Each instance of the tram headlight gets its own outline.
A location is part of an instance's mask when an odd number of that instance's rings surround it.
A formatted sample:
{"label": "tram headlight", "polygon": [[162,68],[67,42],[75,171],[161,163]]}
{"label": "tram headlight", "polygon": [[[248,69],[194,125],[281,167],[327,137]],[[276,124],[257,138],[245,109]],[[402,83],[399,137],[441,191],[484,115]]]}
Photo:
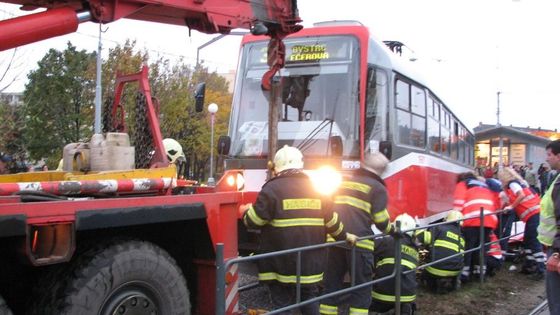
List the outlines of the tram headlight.
{"label": "tram headlight", "polygon": [[342,175],[337,170],[330,166],[323,166],[318,169],[308,172],[308,174],[316,191],[323,195],[330,195],[334,193],[339,187],[342,181]]}

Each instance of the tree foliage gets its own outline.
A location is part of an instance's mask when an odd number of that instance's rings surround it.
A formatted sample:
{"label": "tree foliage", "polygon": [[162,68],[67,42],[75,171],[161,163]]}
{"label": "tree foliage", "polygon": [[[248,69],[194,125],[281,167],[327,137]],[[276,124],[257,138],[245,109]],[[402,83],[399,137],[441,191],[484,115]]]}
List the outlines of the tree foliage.
{"label": "tree foliage", "polygon": [[[79,51],[69,43],[65,51],[50,50],[38,64],[38,69],[29,74],[29,82],[24,93],[25,143],[32,158],[53,157],[58,161],[62,148],[69,143],[88,140],[93,130],[93,108],[95,85],[95,52]],[[174,62],[164,58],[157,58],[149,63],[149,78],[152,95],[157,98],[160,127],[163,137],[174,138],[180,142],[189,161],[198,165],[194,168],[204,169],[209,166],[211,117],[206,108],[211,103],[219,104],[219,109],[215,117],[215,139],[227,132],[232,97],[228,90],[228,82],[215,72],[211,73],[202,65],[192,67],[181,60]],[[102,66],[102,87],[103,103],[110,102],[114,96],[116,74],[131,74],[139,72],[144,64],[150,60],[148,52],[137,50],[135,41],[127,41],[122,45],[109,49],[108,56]],[[137,84],[127,84],[120,103],[126,111],[125,122],[130,135],[134,130]],[[200,82],[206,82],[205,109],[199,113],[195,112],[193,95],[194,87]],[[214,141],[214,150],[218,141]]]}
{"label": "tree foliage", "polygon": [[23,109],[21,106],[11,105],[6,102],[0,102],[0,129],[2,132],[0,135],[0,152],[10,155],[13,158],[14,162],[18,162],[19,164],[23,165],[27,157],[23,135],[23,129],[24,125],[23,116]]}
{"label": "tree foliage", "polygon": [[55,165],[61,157],[62,149],[66,144],[85,140],[91,136],[93,121],[93,108],[95,73],[95,53],[83,50],[79,51],[69,42],[64,52],[52,49],[39,61],[37,70],[31,71],[28,76],[29,81],[25,88],[24,97],[24,119],[25,123],[24,136],[27,149],[31,158],[37,160],[44,157],[49,158],[50,164]]}

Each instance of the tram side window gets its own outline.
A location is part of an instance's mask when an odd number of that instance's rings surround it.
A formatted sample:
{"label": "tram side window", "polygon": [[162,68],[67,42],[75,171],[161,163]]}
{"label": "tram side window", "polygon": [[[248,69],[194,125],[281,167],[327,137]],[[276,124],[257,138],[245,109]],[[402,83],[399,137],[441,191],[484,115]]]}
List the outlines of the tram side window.
{"label": "tram side window", "polygon": [[467,145],[469,149],[468,160],[468,164],[473,165],[474,161],[474,148],[475,142],[474,138],[471,134],[467,132]]}
{"label": "tram side window", "polygon": [[440,110],[440,106],[433,98],[429,97],[428,100],[428,124],[427,129],[428,145],[430,150],[437,153],[441,152],[440,124],[439,120]]}
{"label": "tram side window", "polygon": [[441,128],[441,151],[443,155],[449,156],[450,154],[450,142],[451,137],[450,124],[450,114],[446,111],[442,109],[441,116],[440,126]]}
{"label": "tram side window", "polygon": [[397,138],[400,144],[411,145],[417,147],[424,148],[426,143],[426,98],[424,90],[416,86],[412,85],[397,79],[395,89],[395,104],[397,108],[398,137]]}
{"label": "tram side window", "polygon": [[459,132],[458,151],[458,160],[461,162],[466,162],[465,159],[465,148],[466,150],[465,141],[465,130],[462,126],[460,127],[459,128]]}
{"label": "tram side window", "polygon": [[452,119],[452,130],[453,132],[451,138],[450,153],[450,157],[453,159],[457,160],[458,158],[458,140],[459,136],[458,132],[458,123]]}
{"label": "tram side window", "polygon": [[385,140],[386,140],[385,129],[385,115],[388,101],[387,84],[387,76],[385,72],[381,70],[373,68],[370,68],[368,74],[368,78],[366,100],[365,134],[364,138],[365,140],[365,147],[366,152],[375,152],[379,150],[379,142]]}

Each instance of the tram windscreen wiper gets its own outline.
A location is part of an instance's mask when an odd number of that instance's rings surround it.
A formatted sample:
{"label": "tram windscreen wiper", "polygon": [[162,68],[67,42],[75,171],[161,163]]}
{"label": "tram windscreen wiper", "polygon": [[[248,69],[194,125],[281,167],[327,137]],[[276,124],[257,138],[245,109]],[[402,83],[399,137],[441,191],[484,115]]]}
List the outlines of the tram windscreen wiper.
{"label": "tram windscreen wiper", "polygon": [[[302,153],[307,149],[317,142],[320,139],[316,139],[315,136],[327,126],[329,126],[329,131],[328,136],[329,142],[332,133],[333,123],[334,125],[334,120],[330,118],[326,118],[312,130],[310,132],[302,141],[297,147]],[[324,154],[328,154],[328,151],[329,147],[327,144],[326,153]]]}

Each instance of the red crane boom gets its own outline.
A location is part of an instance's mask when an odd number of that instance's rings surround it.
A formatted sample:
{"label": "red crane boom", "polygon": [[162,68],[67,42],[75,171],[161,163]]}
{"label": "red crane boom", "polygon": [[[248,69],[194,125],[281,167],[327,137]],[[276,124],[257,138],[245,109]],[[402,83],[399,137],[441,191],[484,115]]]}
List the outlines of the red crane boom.
{"label": "red crane boom", "polygon": [[274,38],[282,39],[285,35],[303,28],[296,23],[301,21],[298,15],[296,0],[126,0],[122,1],[110,0],[90,0],[86,1],[76,0],[0,0],[4,2],[22,5],[22,10],[47,9],[43,12],[0,21],[0,51],[16,47],[49,38],[75,32],[79,23],[89,21],[107,23],[124,18],[178,25],[183,25],[195,30],[206,33],[221,33],[226,34],[235,28],[242,28],[249,29],[255,34],[262,35],[266,34]]}

